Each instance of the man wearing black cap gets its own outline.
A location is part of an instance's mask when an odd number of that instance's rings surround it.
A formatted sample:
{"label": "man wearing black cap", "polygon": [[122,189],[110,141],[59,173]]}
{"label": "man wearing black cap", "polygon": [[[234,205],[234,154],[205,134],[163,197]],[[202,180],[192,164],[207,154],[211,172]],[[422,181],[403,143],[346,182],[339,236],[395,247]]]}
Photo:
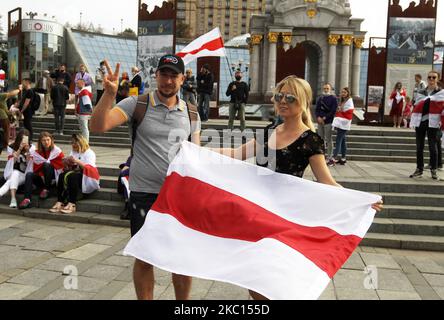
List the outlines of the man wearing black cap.
{"label": "man wearing black cap", "polygon": [[[104,93],[93,112],[90,125],[92,131],[102,133],[128,122],[131,126],[137,126],[133,131],[133,155],[129,179],[130,196],[129,201],[129,210],[131,229],[131,235],[134,236],[143,225],[147,213],[155,201],[166,176],[170,160],[169,155],[178,150],[181,143],[190,137],[193,143],[200,144],[200,119],[197,111],[188,110],[187,104],[179,98],[179,92],[184,80],[184,64],[182,59],[175,55],[166,55],[159,59],[158,68],[156,72],[157,90],[147,96],[129,97],[121,101],[114,107],[114,100],[117,92],[120,64],[117,65],[115,73],[112,71],[107,60],[105,63],[108,73],[103,79]],[[136,259],[133,273],[135,289],[138,299],[153,300],[154,278],[153,266],[140,260]],[[173,282],[177,299],[182,300],[189,298],[191,287],[191,278],[186,276],[173,274]]]}
{"label": "man wearing black cap", "polygon": [[208,64],[204,64],[201,69],[197,77],[197,92],[199,96],[198,102],[198,106],[199,114],[202,120],[203,121],[207,121],[209,117],[209,104],[211,95],[213,91],[213,87],[214,79],[213,74],[209,71],[210,66]]}

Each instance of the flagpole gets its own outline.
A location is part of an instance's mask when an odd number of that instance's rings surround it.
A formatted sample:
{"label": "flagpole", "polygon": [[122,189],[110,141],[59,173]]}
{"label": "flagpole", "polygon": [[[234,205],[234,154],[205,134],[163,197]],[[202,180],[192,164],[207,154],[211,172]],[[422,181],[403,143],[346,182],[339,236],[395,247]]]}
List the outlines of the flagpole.
{"label": "flagpole", "polygon": [[230,72],[231,78],[233,81],[234,79],[233,75],[229,62],[227,54],[225,57],[226,57],[227,65]]}

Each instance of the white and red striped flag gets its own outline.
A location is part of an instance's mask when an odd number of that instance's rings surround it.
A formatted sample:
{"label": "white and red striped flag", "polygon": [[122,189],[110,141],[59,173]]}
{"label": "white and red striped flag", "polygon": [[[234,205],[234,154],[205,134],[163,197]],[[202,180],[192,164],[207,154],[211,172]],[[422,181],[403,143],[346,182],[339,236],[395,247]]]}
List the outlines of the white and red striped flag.
{"label": "white and red striped flag", "polygon": [[425,106],[426,101],[430,99],[429,110],[429,115],[428,119],[429,123],[429,127],[434,128],[440,128],[444,131],[444,90],[441,90],[432,96],[425,96],[422,94],[418,94],[417,101],[412,112],[410,124],[410,128],[415,128],[420,126],[422,121],[423,115],[423,110]]}
{"label": "white and red striped flag", "polygon": [[226,157],[206,149],[184,142],[178,154],[169,167],[168,174],[157,200],[147,215],[144,226],[130,241],[123,252],[169,272],[230,283],[253,290],[271,299],[318,299],[335,274],[348,259],[361,241],[372,223],[375,212],[370,205],[380,200],[380,196],[317,183],[288,175],[275,173],[270,170]]}
{"label": "white and red striped flag", "polygon": [[194,40],[184,48],[176,55],[180,56],[183,60],[185,65],[196,59],[200,57],[210,56],[217,57],[222,57],[226,56],[226,53],[222,37],[220,31],[217,26],[216,28]]}
{"label": "white and red striped flag", "polygon": [[341,108],[339,106],[335,116],[332,125],[335,128],[339,128],[343,130],[350,130],[351,128],[352,121],[354,112],[354,104],[352,98],[349,98]]}

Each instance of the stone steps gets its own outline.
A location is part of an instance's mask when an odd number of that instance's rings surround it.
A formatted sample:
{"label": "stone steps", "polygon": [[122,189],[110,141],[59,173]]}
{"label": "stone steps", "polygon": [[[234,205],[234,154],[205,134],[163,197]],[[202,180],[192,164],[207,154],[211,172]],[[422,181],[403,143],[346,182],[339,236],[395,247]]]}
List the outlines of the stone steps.
{"label": "stone steps", "polygon": [[43,219],[54,220],[77,223],[94,224],[114,226],[121,227],[128,227],[129,229],[130,224],[128,220],[121,220],[119,215],[113,214],[104,214],[88,212],[84,212],[78,211],[73,214],[68,214],[50,213],[47,209],[41,208],[31,208],[24,210],[11,209],[8,205],[0,204],[0,212],[7,214],[12,214],[38,219]]}
{"label": "stone steps", "polygon": [[385,204],[390,205],[413,206],[422,205],[430,207],[444,208],[444,195],[426,194],[416,194],[394,193],[380,193],[382,196]]}
{"label": "stone steps", "polygon": [[[409,235],[403,234],[390,234],[370,232],[365,236],[360,245],[367,246],[411,250],[444,251],[444,237],[440,236]],[[77,223],[94,224],[105,225],[129,228],[129,221],[125,220],[120,220],[119,216],[115,215],[99,214],[78,211],[74,214],[65,215],[63,214],[54,214],[49,212],[45,209],[36,208],[32,208],[25,210],[10,209],[7,205],[0,204],[0,212],[7,214],[11,214],[40,219],[46,219]]]}
{"label": "stone steps", "polygon": [[412,250],[435,251],[444,251],[444,237],[438,236],[429,236],[407,235],[386,234],[378,233],[374,233],[368,232],[365,237],[360,244],[362,246],[377,247],[397,249]]}
{"label": "stone steps", "polygon": [[424,236],[440,236],[444,238],[444,222],[435,220],[425,220],[397,219],[379,218],[375,218],[373,223],[368,232],[372,233],[395,234],[413,235]]}
{"label": "stone steps", "polygon": [[444,208],[437,207],[415,206],[391,205],[384,205],[384,210],[377,216],[383,218],[400,219],[419,220],[440,221],[444,221]]}
{"label": "stone steps", "polygon": [[[337,179],[346,188],[381,194],[384,198],[385,206],[383,211],[377,215],[373,224],[361,245],[401,249],[444,250],[444,192],[444,183],[432,181],[427,171],[422,179],[407,179],[403,181],[358,181],[351,179]],[[4,197],[0,202],[0,212],[11,212],[37,218],[56,219],[86,223],[96,223],[108,225],[128,226],[128,221],[121,221],[118,216],[124,207],[121,195],[116,192],[116,182],[119,169],[112,167],[101,167],[101,190],[80,201],[78,205],[78,212],[73,215],[53,215],[46,210],[57,200],[53,197],[45,201],[41,201],[34,197],[36,207],[21,211],[8,208],[9,197]],[[416,162],[414,132],[410,130],[394,130],[390,128],[380,130],[368,128],[358,128],[352,130],[348,137],[349,160],[385,162],[412,163]],[[128,127],[123,126],[105,134],[91,134],[91,146],[109,146],[117,148],[129,148]],[[52,119],[37,118],[35,124],[36,130],[45,130],[54,131]],[[78,131],[78,124],[76,119],[71,118],[67,120],[65,133],[70,134]],[[57,141],[69,143],[69,134],[62,137],[56,136]],[[220,130],[226,129],[226,124],[211,124],[211,127]],[[208,141],[208,137],[203,136],[202,140],[204,144]],[[203,123],[203,129],[208,128],[209,123]],[[254,128],[264,128],[260,124],[256,124]],[[5,163],[0,161],[0,166],[4,167]],[[424,154],[428,155],[427,145]]]}

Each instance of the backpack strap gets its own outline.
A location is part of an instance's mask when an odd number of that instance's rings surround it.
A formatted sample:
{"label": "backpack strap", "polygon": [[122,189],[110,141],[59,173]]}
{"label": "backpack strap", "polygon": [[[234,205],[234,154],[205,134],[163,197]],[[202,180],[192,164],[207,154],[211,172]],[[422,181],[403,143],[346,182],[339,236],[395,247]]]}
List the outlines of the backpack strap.
{"label": "backpack strap", "polygon": [[132,126],[131,149],[131,155],[133,155],[133,151],[135,140],[136,139],[138,126],[140,125],[144,118],[148,108],[149,98],[149,94],[145,94],[147,95],[139,95],[137,101],[136,107],[133,114]]}
{"label": "backpack strap", "polygon": [[191,142],[192,132],[191,133],[192,123],[193,121],[197,122],[198,120],[198,107],[190,103],[185,102],[186,107],[187,105],[187,109],[190,125],[190,134],[188,138],[188,141]]}

